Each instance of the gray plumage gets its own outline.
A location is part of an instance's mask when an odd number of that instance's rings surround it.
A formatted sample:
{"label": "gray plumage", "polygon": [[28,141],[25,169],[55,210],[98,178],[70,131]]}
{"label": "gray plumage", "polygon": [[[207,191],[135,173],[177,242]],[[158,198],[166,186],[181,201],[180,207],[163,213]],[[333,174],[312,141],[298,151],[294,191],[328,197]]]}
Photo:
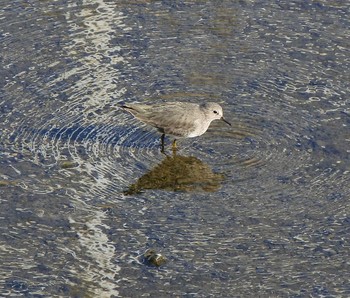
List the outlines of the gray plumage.
{"label": "gray plumage", "polygon": [[199,104],[180,102],[169,102],[167,103],[161,103],[152,105],[136,104],[128,104],[120,107],[132,114],[136,118],[144,123],[152,126],[156,128],[163,134],[171,135],[177,137],[196,137],[201,135],[206,132],[209,126],[212,121],[218,119],[222,120],[231,126],[231,124],[223,118],[223,111],[221,106],[216,103],[210,102]]}

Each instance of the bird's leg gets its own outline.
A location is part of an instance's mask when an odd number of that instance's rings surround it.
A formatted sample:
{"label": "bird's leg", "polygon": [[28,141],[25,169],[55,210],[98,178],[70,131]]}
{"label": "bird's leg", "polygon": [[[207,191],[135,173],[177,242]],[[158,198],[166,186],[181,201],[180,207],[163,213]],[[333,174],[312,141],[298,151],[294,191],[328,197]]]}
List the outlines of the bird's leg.
{"label": "bird's leg", "polygon": [[161,139],[161,152],[164,153],[164,144],[165,134],[162,134]]}
{"label": "bird's leg", "polygon": [[174,155],[175,155],[177,150],[176,139],[174,139],[174,141],[172,143],[172,150]]}

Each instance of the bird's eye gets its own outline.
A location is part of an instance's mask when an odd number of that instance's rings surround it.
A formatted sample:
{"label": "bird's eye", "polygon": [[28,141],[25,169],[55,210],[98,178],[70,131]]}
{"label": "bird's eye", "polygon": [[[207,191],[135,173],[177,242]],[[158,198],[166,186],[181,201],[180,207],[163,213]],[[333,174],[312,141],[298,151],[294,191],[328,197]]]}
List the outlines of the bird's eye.
{"label": "bird's eye", "polygon": [[214,114],[218,114],[218,113],[215,109],[214,112],[213,110]]}

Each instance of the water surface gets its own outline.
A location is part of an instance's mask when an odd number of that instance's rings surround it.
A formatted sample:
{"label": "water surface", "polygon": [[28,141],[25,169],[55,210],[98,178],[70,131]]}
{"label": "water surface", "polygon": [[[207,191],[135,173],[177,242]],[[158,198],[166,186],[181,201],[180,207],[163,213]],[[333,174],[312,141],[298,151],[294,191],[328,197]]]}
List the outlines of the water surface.
{"label": "water surface", "polygon": [[[17,0],[4,2],[0,11],[1,66],[0,122],[0,258],[0,296],[33,297],[65,296],[70,297],[172,297],[346,297],[350,295],[349,269],[350,203],[350,154],[349,53],[350,28],[349,19],[350,5],[344,1],[165,1],[22,1]],[[198,138],[180,140],[177,155],[172,155],[169,137],[167,155],[160,153],[159,134],[118,109],[118,104],[128,102],[154,103],[163,101],[218,102],[224,107],[225,118],[234,125],[230,127],[215,121],[206,134]],[[167,258],[167,262],[158,268],[145,264],[141,258],[147,249],[153,249]]]}

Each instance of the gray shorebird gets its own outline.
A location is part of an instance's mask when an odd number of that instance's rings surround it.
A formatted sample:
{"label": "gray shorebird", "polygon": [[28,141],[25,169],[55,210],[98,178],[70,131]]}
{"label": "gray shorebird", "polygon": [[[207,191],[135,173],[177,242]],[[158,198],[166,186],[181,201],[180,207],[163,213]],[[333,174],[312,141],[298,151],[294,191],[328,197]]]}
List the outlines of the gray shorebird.
{"label": "gray shorebird", "polygon": [[[223,121],[231,126],[231,125],[228,121],[224,119],[222,107],[218,103],[208,102],[200,104],[181,102],[169,102],[150,105],[138,104],[125,104],[120,107],[131,113],[136,118],[142,122],[156,128],[162,134],[161,139],[162,153],[164,150],[164,141],[165,135],[170,135],[176,138],[189,138],[200,136],[206,132],[211,122],[218,119]],[[173,142],[173,149],[176,150],[176,139]]]}

